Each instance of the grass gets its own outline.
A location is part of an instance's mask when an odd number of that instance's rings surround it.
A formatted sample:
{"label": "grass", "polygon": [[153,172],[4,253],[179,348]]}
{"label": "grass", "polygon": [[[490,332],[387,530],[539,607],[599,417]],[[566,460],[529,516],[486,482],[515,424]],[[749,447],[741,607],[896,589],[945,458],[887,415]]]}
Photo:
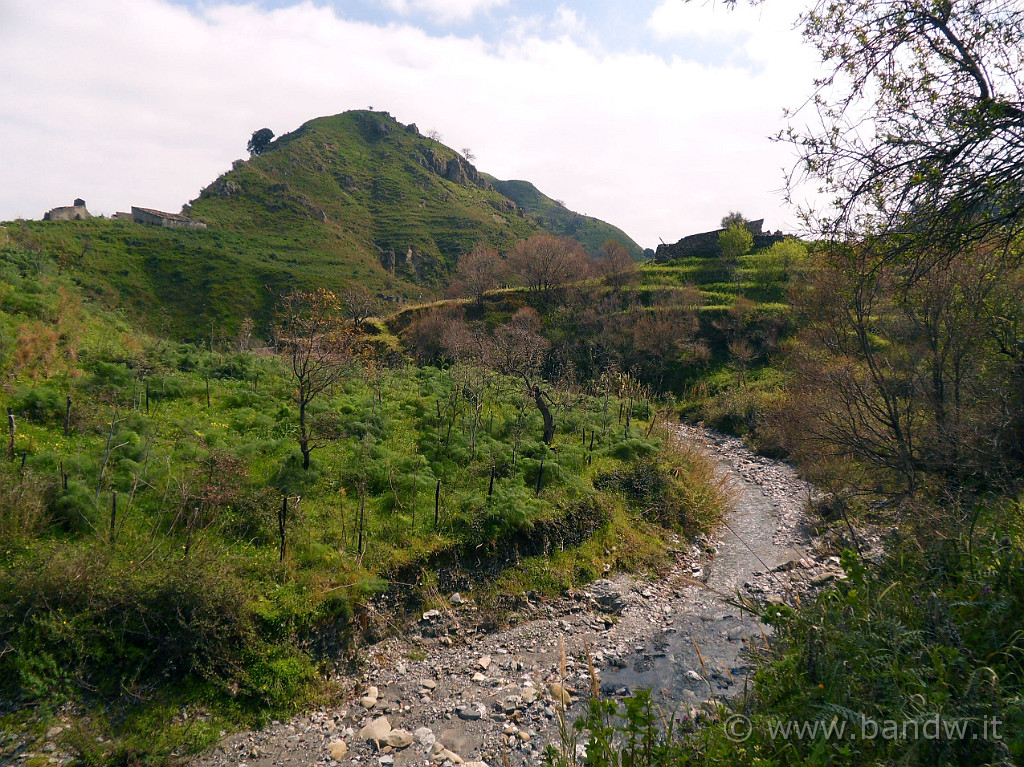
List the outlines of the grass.
{"label": "grass", "polygon": [[[207,746],[220,730],[253,725],[332,697],[323,672],[348,657],[362,605],[384,592],[413,606],[438,598],[439,580],[410,589],[399,584],[445,560],[450,578],[471,580],[502,621],[499,594],[530,589],[552,594],[603,575],[607,568],[658,568],[672,538],[706,529],[715,513],[697,467],[672,451],[657,431],[643,438],[655,409],[636,401],[631,435],[616,420],[618,400],[613,396],[606,423],[603,398],[585,396],[555,414],[558,428],[552,445],[542,443],[540,416],[517,382],[473,367],[360,366],[311,409],[321,443],[308,472],[299,468],[290,374],[278,358],[222,348],[216,351],[137,332],[125,316],[87,297],[74,272],[51,252],[8,246],[0,251],[0,366],[6,375],[0,407],[11,407],[16,424],[14,461],[0,460],[0,687],[9,749],[23,741],[34,747],[50,725],[64,716],[70,726],[62,741],[87,764],[159,764]],[[658,478],[657,493],[631,497],[597,478],[628,474],[632,465]],[[398,339],[377,325],[376,347],[395,351]],[[663,512],[662,526],[638,522],[655,506]],[[288,497],[283,555],[279,511]],[[390,628],[370,625],[370,635]]]}

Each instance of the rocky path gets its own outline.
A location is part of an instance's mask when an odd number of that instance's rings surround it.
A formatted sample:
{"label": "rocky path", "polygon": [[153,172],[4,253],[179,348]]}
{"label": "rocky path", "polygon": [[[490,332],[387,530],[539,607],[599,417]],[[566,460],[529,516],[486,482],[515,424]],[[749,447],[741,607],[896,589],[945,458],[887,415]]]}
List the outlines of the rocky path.
{"label": "rocky path", "polygon": [[773,602],[788,601],[793,593],[818,589],[842,574],[834,557],[814,556],[801,523],[809,488],[784,464],[752,454],[741,441],[695,427],[678,426],[680,438],[707,450],[734,492],[731,512],[714,540],[699,541],[689,552],[681,552],[671,575],[656,581],[641,581],[624,576],[593,584],[589,590],[556,602],[530,601],[528,620],[508,630],[486,634],[474,625],[475,606],[454,594],[450,610],[428,612],[406,634],[370,648],[366,670],[359,679],[338,679],[352,690],[351,700],[336,708],[322,709],[260,731],[235,734],[192,764],[196,767],[309,767],[465,764],[516,767],[540,764],[543,744],[558,739],[558,699],[567,701],[570,713],[583,709],[583,703],[569,704],[592,687],[584,655],[588,649],[598,670],[603,695],[623,695],[645,686],[675,705],[694,706],[703,700],[740,694],[748,683],[748,670],[742,652],[748,639],[768,630],[753,617],[723,600],[741,594]]}

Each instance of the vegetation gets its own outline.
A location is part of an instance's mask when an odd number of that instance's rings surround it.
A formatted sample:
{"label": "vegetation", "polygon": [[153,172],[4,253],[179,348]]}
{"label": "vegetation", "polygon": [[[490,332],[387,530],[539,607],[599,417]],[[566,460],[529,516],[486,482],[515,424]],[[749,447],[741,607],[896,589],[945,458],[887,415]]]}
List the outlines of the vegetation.
{"label": "vegetation", "polygon": [[[475,596],[501,620],[510,618],[499,595],[511,587],[554,595],[614,568],[658,568],[665,559],[668,535],[707,530],[721,509],[721,498],[700,458],[674,452],[656,425],[659,411],[650,394],[630,377],[591,384],[544,377],[549,348],[530,309],[469,341],[489,346],[486,354],[460,353],[420,368],[407,363],[380,322],[352,316],[343,299],[324,290],[279,298],[272,349],[263,346],[250,325],[230,341],[218,338],[204,348],[142,333],[123,317],[83,295],[86,267],[69,271],[59,253],[9,245],[0,250],[0,363],[6,375],[0,406],[9,408],[13,451],[0,464],[0,690],[5,703],[4,730],[42,727],[60,711],[76,721],[63,741],[88,763],[156,762],[209,745],[220,730],[254,724],[333,696],[322,672],[333,663],[345,663],[354,647],[400,626],[402,612],[367,610],[368,602],[386,591],[391,605],[434,604],[447,583],[463,582],[463,555],[491,563],[475,575]],[[615,477],[651,476],[653,484],[639,496]],[[516,564],[511,550],[538,552]],[[566,549],[551,561],[541,553],[551,548]]]}

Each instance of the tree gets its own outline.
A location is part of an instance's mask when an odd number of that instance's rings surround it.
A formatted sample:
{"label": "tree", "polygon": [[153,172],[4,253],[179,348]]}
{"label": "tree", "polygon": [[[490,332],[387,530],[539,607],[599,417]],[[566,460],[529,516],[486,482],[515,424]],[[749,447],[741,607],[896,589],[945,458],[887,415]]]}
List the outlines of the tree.
{"label": "tree", "polygon": [[482,303],[484,294],[504,282],[508,275],[508,266],[505,260],[496,250],[479,244],[471,253],[459,259],[454,280],[450,289],[452,293],[473,298]]}
{"label": "tree", "polygon": [[718,241],[723,257],[729,261],[735,261],[740,257],[747,254],[753,246],[753,236],[744,223],[734,223],[719,234]]}
{"label": "tree", "polygon": [[518,275],[532,292],[544,294],[550,291],[553,287],[588,276],[589,268],[589,258],[574,239],[546,234],[538,234],[517,243],[508,257],[511,270]]}
{"label": "tree", "polygon": [[886,247],[894,254],[906,250],[921,252],[924,243],[933,250],[932,259],[982,240],[1008,246],[1024,231],[1024,198],[1020,172],[1024,159],[1024,6],[1010,0],[821,0],[803,18],[805,38],[815,45],[831,72],[816,82],[818,91],[809,102],[817,112],[817,129],[791,127],[781,138],[795,144],[800,160],[790,179],[790,187],[809,179],[833,198],[833,209],[811,216],[817,230],[836,239],[892,236]]}
{"label": "tree", "polygon": [[742,213],[735,211],[730,211],[727,215],[722,218],[720,225],[722,229],[727,229],[733,225],[737,224],[742,226],[746,224],[747,220]]}
{"label": "tree", "polygon": [[366,289],[352,286],[341,292],[339,305],[352,322],[354,327],[358,328],[369,318],[377,314],[381,305],[376,296]]}
{"label": "tree", "polygon": [[638,276],[639,269],[627,248],[618,241],[610,239],[602,245],[595,263],[595,269],[609,284],[621,286],[628,283],[633,278]]}
{"label": "tree", "polygon": [[470,147],[462,147],[461,153],[464,158],[467,162],[473,162],[476,158]]}
{"label": "tree", "polygon": [[268,128],[263,128],[253,132],[247,146],[250,156],[257,156],[263,153],[267,149],[274,137],[274,132]]}
{"label": "tree", "polygon": [[949,489],[993,486],[1017,475],[1024,450],[1024,412],[1019,392],[1024,382],[1021,345],[1007,342],[1007,329],[1020,330],[1024,213],[1021,170],[1024,165],[1024,7],[1005,0],[861,0],[852,3],[821,0],[804,18],[804,32],[832,70],[809,103],[817,110],[817,128],[792,128],[782,137],[797,146],[800,160],[790,179],[790,187],[809,179],[832,197],[831,209],[807,214],[822,241],[806,286],[797,296],[797,306],[808,320],[794,353],[794,412],[786,420],[797,451],[858,464],[866,487],[913,495],[936,484]]}
{"label": "tree", "polygon": [[352,338],[340,319],[340,302],[333,293],[324,289],[313,291],[297,291],[282,297],[274,333],[279,350],[287,363],[294,386],[293,397],[299,408],[299,429],[298,440],[304,471],[309,469],[312,451],[318,444],[311,428],[309,407],[318,397],[333,387],[343,376],[352,357]]}
{"label": "tree", "polygon": [[489,358],[490,365],[501,373],[522,378],[528,393],[532,396],[543,421],[543,440],[547,445],[553,441],[556,426],[550,406],[553,402],[539,374],[550,344],[540,333],[541,323],[537,312],[530,308],[522,308],[517,311],[509,321],[496,328],[492,337]]}

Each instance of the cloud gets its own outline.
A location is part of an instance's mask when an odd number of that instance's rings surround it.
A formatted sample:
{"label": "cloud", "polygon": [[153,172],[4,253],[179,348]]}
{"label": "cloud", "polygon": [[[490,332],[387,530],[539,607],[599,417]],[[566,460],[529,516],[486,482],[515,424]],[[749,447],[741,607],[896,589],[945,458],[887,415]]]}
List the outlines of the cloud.
{"label": "cloud", "polygon": [[378,0],[383,6],[401,15],[424,14],[438,22],[465,22],[482,13],[507,5],[508,0]]}
{"label": "cloud", "polygon": [[348,20],[310,2],[269,11],[250,5],[207,5],[194,12],[162,0],[109,0],[98,7],[73,0],[49,0],[47,14],[39,14],[35,0],[4,0],[0,20],[8,43],[0,49],[0,136],[0,163],[5,177],[0,189],[0,220],[21,216],[37,218],[49,208],[83,196],[94,212],[112,213],[133,204],[175,211],[239,157],[252,130],[266,126],[281,134],[312,118],[370,105],[425,128],[437,128],[451,147],[472,147],[479,168],[499,177],[527,179],[576,210],[611,221],[647,247],[713,226],[730,209],[767,219],[772,228],[784,225],[786,214],[776,193],[789,152],[764,138],[782,127],[781,109],[808,92],[813,71],[771,64],[754,73],[738,66],[709,66],[680,55],[603,51],[565,35],[552,39],[536,35],[509,38],[497,46],[476,37],[434,36],[409,24],[376,25]]}

